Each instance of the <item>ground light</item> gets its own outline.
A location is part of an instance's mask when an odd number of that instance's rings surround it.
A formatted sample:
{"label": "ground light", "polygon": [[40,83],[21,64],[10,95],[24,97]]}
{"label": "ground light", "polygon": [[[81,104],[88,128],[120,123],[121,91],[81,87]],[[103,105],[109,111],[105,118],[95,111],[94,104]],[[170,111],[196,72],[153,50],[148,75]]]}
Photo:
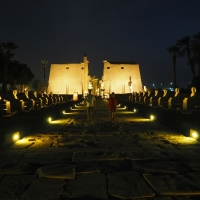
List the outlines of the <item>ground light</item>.
{"label": "ground light", "polygon": [[19,132],[17,132],[13,134],[12,137],[13,142],[15,142],[19,140],[20,139],[20,135]]}
{"label": "ground light", "polygon": [[47,122],[51,123],[50,122],[52,121],[52,117],[48,117],[47,120]]}
{"label": "ground light", "polygon": [[14,143],[20,139],[20,133],[19,132],[15,132],[13,133],[7,133],[5,136],[5,142],[8,144]]}
{"label": "ground light", "polygon": [[195,130],[194,129],[190,129],[190,137],[196,140],[199,138],[199,133]]}
{"label": "ground light", "polygon": [[156,115],[151,114],[149,118],[151,121],[154,121],[156,117],[154,116]]}
{"label": "ground light", "polygon": [[136,113],[138,111],[135,107],[133,110],[133,113]]}

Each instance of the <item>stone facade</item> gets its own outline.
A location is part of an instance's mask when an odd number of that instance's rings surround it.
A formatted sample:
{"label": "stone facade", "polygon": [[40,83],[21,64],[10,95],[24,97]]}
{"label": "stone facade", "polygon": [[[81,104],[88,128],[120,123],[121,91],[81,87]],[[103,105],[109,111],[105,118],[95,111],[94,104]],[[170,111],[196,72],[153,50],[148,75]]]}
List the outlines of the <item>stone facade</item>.
{"label": "stone facade", "polygon": [[102,62],[104,63],[103,75],[102,79],[104,83],[104,87],[105,89],[104,93],[109,93],[114,92],[117,94],[122,94],[136,92],[143,91],[141,77],[140,72],[139,65],[135,63],[130,63],[122,62],[124,63],[107,61],[106,60]]}
{"label": "stone facade", "polygon": [[[91,82],[92,86],[92,94],[97,95],[101,95],[107,93],[115,92],[117,94],[122,94],[143,91],[140,73],[139,65],[135,63],[120,63],[105,61],[103,61],[104,65],[102,80],[98,81],[98,78],[89,76],[89,72],[87,56],[85,55],[83,58],[83,62],[79,63],[57,64],[51,64],[49,80],[48,93],[52,92],[54,94],[72,94],[76,93],[84,95],[88,92],[88,88]],[[100,84],[101,86],[103,81],[103,88],[101,88]]]}
{"label": "stone facade", "polygon": [[83,58],[83,62],[79,63],[55,64],[51,64],[49,80],[48,92],[52,92],[54,94],[73,94],[78,91],[78,94],[82,94],[87,93],[88,89],[88,83],[91,78],[88,74],[88,66],[89,60],[88,62],[86,54]]}

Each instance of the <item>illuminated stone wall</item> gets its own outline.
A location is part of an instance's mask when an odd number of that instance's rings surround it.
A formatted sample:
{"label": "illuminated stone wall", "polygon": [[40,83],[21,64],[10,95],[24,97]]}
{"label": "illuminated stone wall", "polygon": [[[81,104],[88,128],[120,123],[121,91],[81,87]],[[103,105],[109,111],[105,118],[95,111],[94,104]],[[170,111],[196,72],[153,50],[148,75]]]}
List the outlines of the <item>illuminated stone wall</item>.
{"label": "illuminated stone wall", "polygon": [[[76,91],[79,94],[86,94],[88,91],[88,86],[90,80],[93,86],[92,93],[97,95],[98,91],[98,78],[92,78],[88,75],[89,71],[88,66],[89,61],[87,59],[86,54],[83,58],[83,62],[79,63],[57,64],[52,64],[50,70],[48,90],[48,93],[52,92],[54,94],[74,94]],[[119,63],[113,62],[103,61],[104,63],[103,74],[102,79],[104,83],[104,87],[105,89],[104,93],[109,93],[114,92],[117,94],[122,94],[136,92],[143,91],[140,73],[139,65],[134,63]]]}
{"label": "illuminated stone wall", "polygon": [[78,94],[82,94],[82,93],[84,90],[84,64],[82,63],[78,64],[52,64],[51,66],[49,80],[48,92],[50,93],[51,92],[54,94],[73,94],[74,92],[78,92]]}
{"label": "illuminated stone wall", "polygon": [[88,56],[84,55],[83,60],[83,62],[79,63],[55,64],[51,64],[49,79],[48,92],[48,93],[52,92],[54,94],[73,94],[77,92],[79,93],[77,94],[83,94],[87,92],[88,90],[88,83],[91,77],[87,74],[89,73],[88,66],[89,60],[88,62],[87,57]]}
{"label": "illuminated stone wall", "polygon": [[104,62],[103,60],[104,65],[103,74],[102,78],[104,82],[105,88],[105,93],[109,93],[114,92],[117,94],[122,94],[136,92],[143,91],[141,77],[140,72],[139,65],[135,63],[124,63],[110,62],[105,60]]}

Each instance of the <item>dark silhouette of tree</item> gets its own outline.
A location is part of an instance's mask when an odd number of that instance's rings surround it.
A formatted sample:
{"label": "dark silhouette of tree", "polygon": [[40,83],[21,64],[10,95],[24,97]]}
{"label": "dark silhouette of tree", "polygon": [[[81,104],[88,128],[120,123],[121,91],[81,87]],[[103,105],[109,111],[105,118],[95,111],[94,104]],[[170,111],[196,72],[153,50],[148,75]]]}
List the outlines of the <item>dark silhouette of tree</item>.
{"label": "dark silhouette of tree", "polygon": [[196,63],[198,66],[198,76],[200,79],[200,32],[192,36],[191,45],[192,59],[195,65]]}
{"label": "dark silhouette of tree", "polygon": [[190,36],[186,36],[181,39],[177,41],[176,46],[177,46],[179,50],[178,55],[180,57],[185,57],[185,55],[187,56],[188,60],[188,62],[190,66],[192,72],[193,78],[195,78],[195,74],[194,63],[192,59],[191,58],[191,43]]}
{"label": "dark silhouette of tree", "polygon": [[26,64],[23,64],[17,61],[12,61],[14,62],[10,62],[9,66],[8,77],[8,82],[11,86],[12,89],[15,89],[16,85],[20,85],[22,87],[27,84],[31,82],[31,81],[34,77],[34,75],[30,69]]}
{"label": "dark silhouette of tree", "polygon": [[5,59],[3,51],[2,43],[0,43],[0,83],[2,83],[3,73],[4,61]]}
{"label": "dark silhouette of tree", "polygon": [[173,83],[174,86],[174,90],[177,86],[176,71],[176,63],[178,51],[178,47],[175,45],[170,47],[166,50],[171,54],[172,54],[173,67],[173,71],[174,85]]}
{"label": "dark silhouette of tree", "polygon": [[39,79],[35,78],[34,78],[31,83],[32,87],[35,91],[40,92],[39,90],[40,88],[43,84]]}
{"label": "dark silhouette of tree", "polygon": [[44,60],[40,61],[42,62],[44,74],[44,90],[46,93],[46,66],[48,62],[49,61]]}
{"label": "dark silhouette of tree", "polygon": [[2,85],[2,93],[6,93],[7,91],[7,77],[8,67],[11,60],[11,58],[15,55],[11,52],[14,50],[19,47],[17,45],[16,46],[14,42],[8,42],[6,43],[2,42],[1,44],[3,51],[4,59],[5,57],[3,70]]}

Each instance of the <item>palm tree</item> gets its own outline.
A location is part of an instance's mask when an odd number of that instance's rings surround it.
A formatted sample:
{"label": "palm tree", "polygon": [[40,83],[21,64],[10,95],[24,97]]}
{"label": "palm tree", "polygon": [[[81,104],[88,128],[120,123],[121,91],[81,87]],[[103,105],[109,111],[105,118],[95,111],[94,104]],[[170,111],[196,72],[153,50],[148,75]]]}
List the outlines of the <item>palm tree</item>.
{"label": "palm tree", "polygon": [[180,57],[184,57],[186,55],[188,59],[190,67],[191,67],[192,75],[193,73],[193,78],[195,78],[194,62],[193,61],[191,58],[191,43],[190,36],[186,36],[182,38],[183,39],[178,40],[176,44],[179,50],[178,55]]}
{"label": "palm tree", "polygon": [[5,61],[3,71],[2,89],[2,93],[6,93],[7,91],[7,73],[9,64],[11,59],[14,55],[11,51],[16,49],[17,48],[18,48],[17,44],[16,46],[14,42],[10,42],[4,43],[4,42],[0,45],[2,45],[2,48],[6,51],[2,53],[4,53]]}
{"label": "palm tree", "polygon": [[177,46],[175,45],[173,46],[172,46],[167,49],[170,54],[172,54],[173,68],[174,82],[174,91],[176,87],[177,87],[176,74],[176,62],[178,51],[179,50]]}
{"label": "palm tree", "polygon": [[41,61],[43,65],[44,75],[44,90],[46,93],[46,76],[45,72],[46,68],[46,65],[48,61],[44,60]]}
{"label": "palm tree", "polygon": [[200,79],[200,32],[192,36],[191,45],[192,58],[194,63],[198,65],[199,69],[198,67],[198,76]]}

